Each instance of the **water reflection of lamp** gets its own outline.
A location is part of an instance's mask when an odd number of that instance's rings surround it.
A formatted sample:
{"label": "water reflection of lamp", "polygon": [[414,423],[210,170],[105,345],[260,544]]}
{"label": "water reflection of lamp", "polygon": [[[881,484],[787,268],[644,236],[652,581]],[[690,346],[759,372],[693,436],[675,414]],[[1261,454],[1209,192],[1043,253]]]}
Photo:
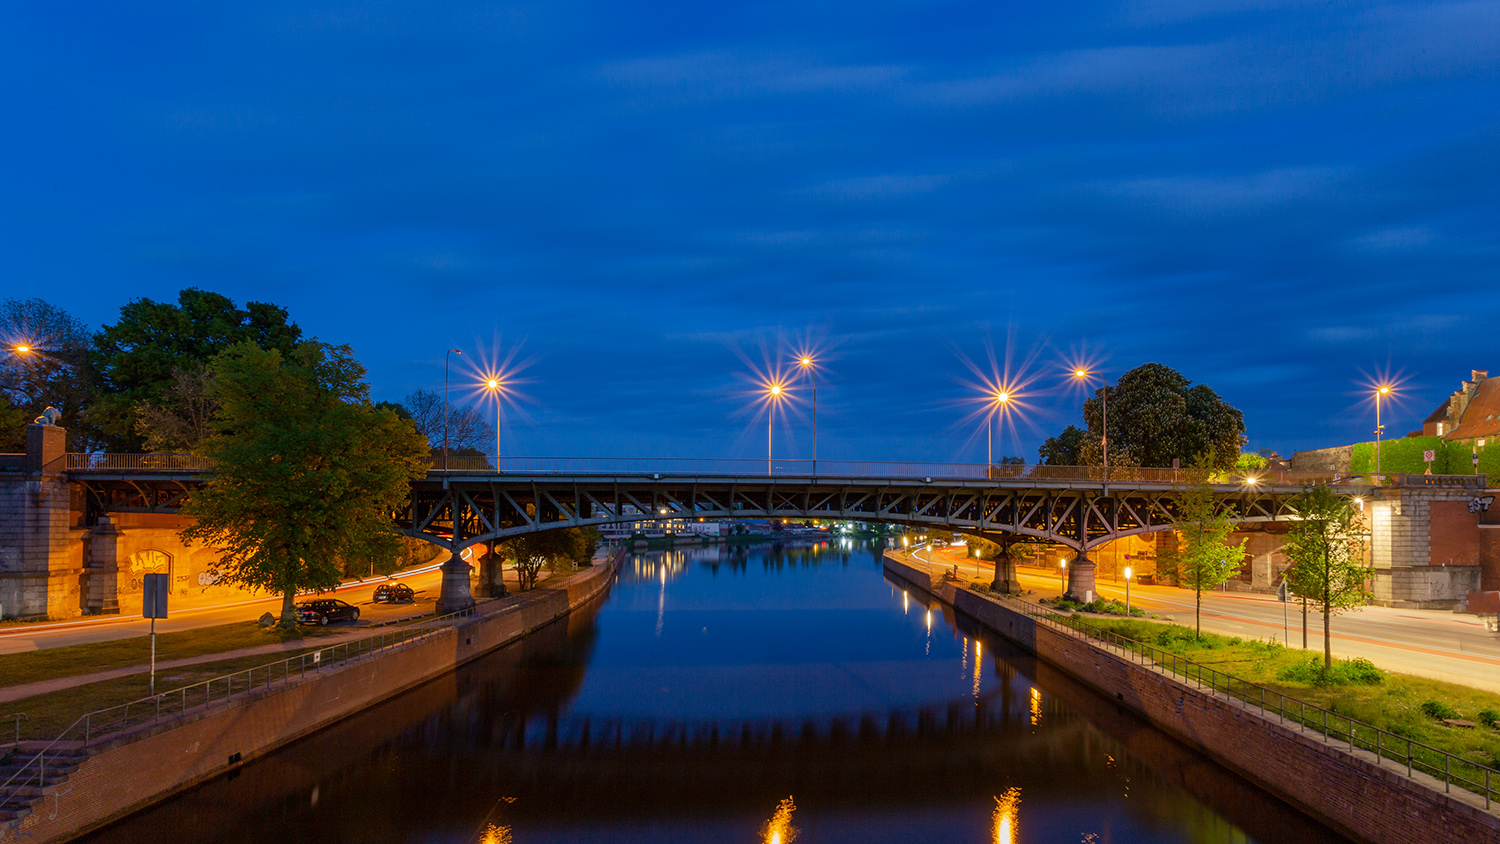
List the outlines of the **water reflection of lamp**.
{"label": "water reflection of lamp", "polygon": [[792,814],[795,810],[794,799],[790,796],[778,804],[777,810],[764,826],[762,830],[762,837],[765,844],[790,844],[796,838],[798,831],[791,823]]}
{"label": "water reflection of lamp", "polygon": [[1015,844],[1017,836],[1017,817],[1020,798],[1020,789],[1013,786],[1000,796],[995,798],[996,806],[993,817],[994,824],[995,844]]}

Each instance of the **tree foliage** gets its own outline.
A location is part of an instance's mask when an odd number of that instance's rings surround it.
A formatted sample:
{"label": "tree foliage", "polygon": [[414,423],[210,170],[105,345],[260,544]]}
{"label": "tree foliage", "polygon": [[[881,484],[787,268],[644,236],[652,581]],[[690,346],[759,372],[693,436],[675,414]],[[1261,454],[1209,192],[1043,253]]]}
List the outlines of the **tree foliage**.
{"label": "tree foliage", "polygon": [[521,535],[503,543],[504,553],[515,561],[519,589],[523,591],[535,588],[541,569],[545,566],[557,571],[564,565],[587,565],[598,547],[600,535],[595,528],[566,528],[540,531]]}
{"label": "tree foliage", "polygon": [[[460,406],[449,402],[447,408],[447,441],[450,454],[487,455],[494,450],[495,431],[478,408],[470,404]],[[439,392],[418,390],[404,397],[402,405],[418,431],[426,436],[434,454],[441,454],[444,443],[444,398]]]}
{"label": "tree foliage", "polygon": [[1365,584],[1370,568],[1364,563],[1365,533],[1361,512],[1352,500],[1323,486],[1306,488],[1290,505],[1297,518],[1288,534],[1284,552],[1292,564],[1286,573],[1288,590],[1320,607],[1323,615],[1325,670],[1332,668],[1330,621],[1332,615],[1360,606],[1366,601]]}
{"label": "tree foliage", "polygon": [[[1247,554],[1244,538],[1236,545],[1227,542],[1237,524],[1218,502],[1212,486],[1206,482],[1187,485],[1176,496],[1177,510],[1174,521],[1183,541],[1169,563],[1174,569],[1178,584],[1194,589],[1195,595],[1195,624],[1197,632],[1201,636],[1201,603],[1203,590],[1220,586],[1239,570]],[[1204,469],[1214,463],[1213,455],[1203,455],[1194,460],[1195,468]]]}
{"label": "tree foliage", "polygon": [[294,625],[294,595],[301,589],[325,590],[337,585],[345,562],[368,559],[386,567],[402,548],[389,516],[406,498],[411,480],[425,474],[426,444],[408,421],[370,404],[364,370],[347,346],[333,347],[313,341],[298,343],[287,355],[246,339],[217,356],[211,368],[214,396],[219,404],[208,435],[196,452],[214,463],[216,469],[183,510],[197,522],[182,532],[184,541],[201,542],[220,550],[217,573],[224,582],[283,595],[282,625]]}
{"label": "tree foliage", "polygon": [[122,308],[119,321],[105,327],[95,336],[92,360],[98,375],[95,421],[115,450],[138,450],[146,439],[137,430],[137,407],[143,404],[164,407],[178,371],[191,372],[210,363],[217,354],[246,341],[260,348],[290,354],[300,341],[301,329],[289,321],[287,311],[269,303],[249,302],[241,309],[228,297],[190,287],[180,292],[176,304],[143,298],[131,301]]}
{"label": "tree foliage", "polygon": [[1243,413],[1224,402],[1209,386],[1194,385],[1177,371],[1158,363],[1148,363],[1124,373],[1114,385],[1100,388],[1082,405],[1087,432],[1072,426],[1042,445],[1042,462],[1059,465],[1070,459],[1073,465],[1099,465],[1102,461],[1101,436],[1104,432],[1105,396],[1108,404],[1108,439],[1111,465],[1130,466],[1171,467],[1173,459],[1186,460],[1198,454],[1216,454],[1215,470],[1232,467],[1245,441]]}
{"label": "tree foliage", "polygon": [[143,402],[136,406],[135,432],[143,438],[145,449],[158,453],[173,453],[190,452],[209,435],[211,422],[219,405],[214,395],[212,377],[208,365],[189,362],[185,367],[176,369],[159,402]]}
{"label": "tree foliage", "polygon": [[1069,425],[1057,436],[1048,438],[1039,449],[1039,456],[1041,464],[1063,466],[1075,466],[1082,465],[1082,453],[1083,441],[1087,435],[1085,431],[1073,425]]}
{"label": "tree foliage", "polygon": [[[94,392],[89,361],[90,333],[83,323],[62,310],[40,299],[6,299],[0,303],[0,342],[6,347],[0,353],[0,392],[12,412],[5,414],[5,424],[14,425],[14,419],[21,419],[22,431],[14,436],[6,435],[7,442],[24,442],[24,426],[49,406],[55,406],[63,413],[59,424],[74,432],[75,441],[86,448],[90,441],[86,418]],[[16,350],[23,345],[30,350],[23,353]]]}

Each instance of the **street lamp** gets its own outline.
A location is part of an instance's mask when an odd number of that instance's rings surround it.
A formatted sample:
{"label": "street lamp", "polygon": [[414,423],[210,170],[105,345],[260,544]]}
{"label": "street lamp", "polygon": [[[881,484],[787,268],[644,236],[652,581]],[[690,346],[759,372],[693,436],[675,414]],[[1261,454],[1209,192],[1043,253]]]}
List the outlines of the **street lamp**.
{"label": "street lamp", "polygon": [[25,343],[14,346],[14,351],[21,354],[26,354],[32,351],[31,347]]}
{"label": "street lamp", "polygon": [[1381,473],[1380,462],[1381,440],[1384,426],[1381,422],[1381,398],[1391,392],[1391,387],[1387,385],[1379,385],[1375,392],[1375,399],[1377,422],[1375,430],[1376,443],[1375,466],[1376,474]]}
{"label": "street lamp", "polygon": [[993,398],[991,403],[995,405],[989,416],[989,421],[987,425],[987,476],[994,466],[993,455],[993,430],[995,416],[1006,406],[1010,399],[1009,393],[1000,390]]}
{"label": "street lamp", "polygon": [[810,374],[812,387],[812,411],[813,445],[812,473],[815,477],[817,473],[817,423],[816,400],[816,369],[813,358],[804,354],[799,361],[799,366]]}
{"label": "street lamp", "polygon": [[1066,578],[1067,560],[1060,560],[1059,564],[1060,580],[1060,588],[1062,589],[1064,597],[1066,594]]}
{"label": "street lamp", "polygon": [[1126,596],[1125,605],[1125,614],[1128,619],[1130,616],[1130,583],[1132,576],[1132,567],[1126,566],[1124,570]]}
{"label": "street lamp", "polygon": [[[1103,453],[1103,479],[1107,484],[1108,478],[1107,420],[1107,380],[1101,378],[1102,423],[1101,438],[1101,446]],[[1074,376],[1088,383],[1090,379],[1091,374],[1088,370],[1080,368],[1074,371]]]}
{"label": "street lamp", "polygon": [[495,418],[496,470],[498,475],[501,469],[500,462],[500,441],[501,403],[503,392],[502,381],[497,378],[488,378],[484,386],[489,390],[495,402]]}
{"label": "street lamp", "polygon": [[461,350],[455,349],[449,349],[445,354],[445,386],[443,416],[443,468],[446,472],[448,465],[448,457],[449,443],[448,439],[449,419],[449,362],[451,354],[462,354]]}
{"label": "street lamp", "polygon": [[772,451],[774,416],[777,408],[784,395],[784,390],[782,384],[773,382],[768,388],[768,399],[769,403],[768,416],[768,435],[767,462],[768,475],[773,474]]}

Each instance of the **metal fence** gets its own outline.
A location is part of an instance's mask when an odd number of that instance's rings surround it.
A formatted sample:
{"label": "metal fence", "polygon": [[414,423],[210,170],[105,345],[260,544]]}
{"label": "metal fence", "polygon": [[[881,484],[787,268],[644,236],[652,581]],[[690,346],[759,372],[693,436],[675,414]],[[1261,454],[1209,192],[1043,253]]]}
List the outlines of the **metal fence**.
{"label": "metal fence", "polygon": [[[906,478],[931,480],[985,480],[1028,482],[1107,482],[1174,485],[1208,482],[1221,485],[1304,485],[1334,483],[1370,484],[1371,476],[1280,470],[1260,470],[1249,473],[1208,472],[1203,470],[1141,467],[1061,466],[1050,465],[827,460],[645,457],[641,458],[437,456],[430,458],[433,472],[455,474],[573,475],[628,475],[660,477],[723,476],[819,477],[828,478]],[[70,453],[66,459],[67,472],[181,472],[210,471],[213,465],[196,456],[187,454]]]}
{"label": "metal fence", "polygon": [[1419,772],[1443,781],[1445,793],[1454,785],[1483,797],[1487,810],[1500,796],[1500,771],[1290,696],[1279,691],[1229,675],[1167,651],[1105,630],[1080,619],[1056,613],[1022,600],[1006,597],[1002,603],[1056,630],[1083,640],[1147,667],[1152,667],[1225,696],[1231,700],[1259,708],[1263,717],[1322,734],[1326,747],[1351,752],[1362,751],[1404,766],[1408,778]]}
{"label": "metal fence", "polygon": [[[433,618],[422,619],[407,626],[395,627],[365,638],[332,645],[272,663],[217,677],[152,696],[84,714],[44,747],[19,764],[19,769],[0,785],[0,801],[16,787],[45,784],[49,756],[56,762],[59,752],[80,743],[85,748],[101,737],[182,713],[205,710],[216,704],[223,704],[235,696],[288,684],[311,673],[353,662],[393,647],[404,647],[449,628],[447,623],[475,614],[474,608]],[[19,746],[19,719],[16,739]]]}

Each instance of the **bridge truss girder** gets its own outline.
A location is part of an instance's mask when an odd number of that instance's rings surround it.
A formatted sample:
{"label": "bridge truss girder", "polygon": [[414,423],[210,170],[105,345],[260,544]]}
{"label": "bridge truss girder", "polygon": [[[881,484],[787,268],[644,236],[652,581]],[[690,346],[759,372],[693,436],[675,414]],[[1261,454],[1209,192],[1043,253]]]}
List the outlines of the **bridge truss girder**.
{"label": "bridge truss girder", "polygon": [[[476,476],[414,484],[409,506],[394,517],[401,532],[458,551],[469,546],[542,530],[659,520],[808,519],[881,522],[914,527],[936,527],[973,535],[1005,534],[1038,538],[1083,550],[1126,536],[1173,529],[1179,491],[1156,485],[1098,487],[997,482],[903,483],[809,479],[799,481],[740,478],[517,478]],[[1289,502],[1301,489],[1246,489],[1238,486],[1216,488],[1221,510],[1240,523],[1283,521],[1290,517]]]}

